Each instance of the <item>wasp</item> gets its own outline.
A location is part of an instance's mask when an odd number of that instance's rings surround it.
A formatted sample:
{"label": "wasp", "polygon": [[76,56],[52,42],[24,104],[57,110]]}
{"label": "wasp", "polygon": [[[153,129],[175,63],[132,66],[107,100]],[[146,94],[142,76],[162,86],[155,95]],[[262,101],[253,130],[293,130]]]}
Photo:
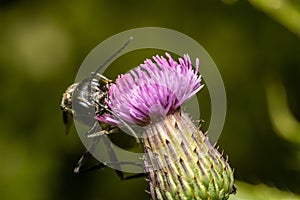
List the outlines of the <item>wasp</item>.
{"label": "wasp", "polygon": [[[68,133],[74,119],[90,127],[85,136],[94,140],[79,160],[74,169],[74,173],[78,173],[106,167],[105,163],[100,163],[90,168],[82,169],[85,162],[92,157],[91,153],[95,148],[101,137],[105,137],[110,134],[120,132],[120,127],[107,124],[108,123],[98,122],[94,117],[108,113],[114,115],[131,133],[139,144],[138,138],[133,129],[109,108],[106,102],[109,101],[108,96],[108,87],[113,81],[98,72],[110,62],[128,45],[132,38],[130,38],[124,45],[111,56],[94,72],[90,74],[90,76],[77,83],[74,83],[67,88],[63,95],[60,106],[63,113],[63,121],[66,126],[66,132]],[[110,150],[110,155],[117,165],[116,155]],[[121,179],[125,179],[123,173],[120,171],[116,170]],[[106,148],[110,148],[108,144]]]}

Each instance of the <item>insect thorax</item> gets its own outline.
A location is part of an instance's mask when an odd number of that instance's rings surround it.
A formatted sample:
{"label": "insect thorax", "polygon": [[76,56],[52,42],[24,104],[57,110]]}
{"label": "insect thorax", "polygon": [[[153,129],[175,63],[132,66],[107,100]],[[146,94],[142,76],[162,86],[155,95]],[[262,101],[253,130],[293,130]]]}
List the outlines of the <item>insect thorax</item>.
{"label": "insect thorax", "polygon": [[101,111],[108,108],[105,102],[105,98],[107,98],[107,84],[112,81],[100,74],[92,74],[91,76],[85,79],[78,83],[75,83],[68,87],[63,96],[61,103],[61,109],[68,114],[72,115],[76,120],[81,122],[86,125],[91,126],[95,121],[95,117],[96,113],[102,113]]}

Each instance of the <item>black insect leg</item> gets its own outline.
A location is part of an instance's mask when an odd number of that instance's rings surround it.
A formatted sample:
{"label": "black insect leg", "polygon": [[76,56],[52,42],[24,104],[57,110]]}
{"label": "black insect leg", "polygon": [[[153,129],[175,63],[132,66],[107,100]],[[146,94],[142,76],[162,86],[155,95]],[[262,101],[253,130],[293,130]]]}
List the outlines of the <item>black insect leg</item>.
{"label": "black insect leg", "polygon": [[[106,134],[103,135],[103,134],[99,137],[94,137],[93,143],[91,145],[88,149],[83,155],[80,159],[74,170],[75,173],[84,173],[97,170],[102,169],[108,166],[113,166],[113,168],[115,168],[116,173],[120,178],[122,180],[127,180],[142,177],[143,177],[147,174],[143,173],[133,174],[125,173],[122,171],[116,169],[121,169],[122,164],[123,165],[134,165],[143,168],[143,164],[123,161],[117,161],[117,157],[114,151],[111,146],[111,143],[109,139]],[[93,166],[89,167],[83,168],[84,163],[89,159],[92,158],[92,154],[89,152],[94,152],[95,149],[97,144],[99,143],[100,139],[102,139],[105,145],[109,155],[111,161],[106,163],[99,162],[99,163]],[[115,131],[114,129],[110,131]]]}
{"label": "black insect leg", "polygon": [[[74,169],[74,173],[80,173],[82,170],[83,165],[85,164],[87,160],[89,160],[92,156],[90,152],[94,152],[96,148],[96,145],[99,143],[100,139],[99,137],[95,137],[97,138],[93,138],[93,140],[91,144],[86,151],[81,157],[76,165]],[[90,135],[91,133],[96,132],[99,130],[99,125],[97,121],[96,121],[92,127],[87,131],[86,136]]]}
{"label": "black insect leg", "polygon": [[[133,164],[132,163],[120,162],[116,162],[118,163],[99,163],[93,166],[86,168],[80,170],[75,173],[84,173],[93,171],[102,169],[108,166],[107,165],[111,166],[114,165]],[[121,180],[128,180],[138,178],[145,177],[146,175],[146,173],[128,174],[121,171],[115,169],[115,171],[118,176]]]}
{"label": "black insect leg", "polygon": [[[130,175],[125,175],[125,174],[122,170],[121,172],[121,165],[132,165],[139,166],[142,168],[144,168],[143,164],[130,162],[122,161],[118,161],[117,157],[112,147],[111,148],[112,143],[111,142],[108,138],[106,134],[104,137],[103,135],[103,140],[108,152],[109,156],[111,160],[111,162],[106,164],[113,166],[111,165],[114,165],[115,170],[117,175],[119,176],[121,180],[127,180],[131,179],[145,176],[145,173],[141,173]],[[120,170],[118,170],[119,168]]]}
{"label": "black insect leg", "polygon": [[[107,167],[108,166],[115,166],[119,168],[122,165],[134,165],[142,167],[144,166],[138,163],[126,162],[125,161],[117,162],[103,163],[99,162],[99,163],[93,166],[89,167],[83,168],[85,162],[92,157],[91,153],[87,150],[82,156],[78,162],[74,170],[74,173],[80,174],[93,171],[102,169]],[[131,174],[125,173],[122,171],[115,169],[115,171],[118,176],[121,180],[129,180],[131,179],[145,177],[146,175],[146,173]],[[96,141],[92,143],[89,149],[91,150],[95,148],[94,147],[99,141],[101,137],[96,138],[98,139],[97,143]],[[102,136],[105,137],[107,136]]]}
{"label": "black insect leg", "polygon": [[[89,168],[82,169],[87,160],[88,160],[93,157],[92,156],[90,152],[91,150],[95,149],[96,144],[98,144],[98,143],[100,139],[101,138],[95,138],[91,145],[88,149],[81,157],[76,165],[74,169],[74,173],[80,173],[89,169]],[[105,165],[101,163],[102,164],[102,168],[106,167]]]}
{"label": "black insect leg", "polygon": [[126,175],[121,171],[115,170],[117,174],[120,178],[122,180],[129,180],[137,178],[141,178],[146,176],[146,173],[141,173],[130,175]]}
{"label": "black insect leg", "polygon": [[99,142],[101,138],[100,136],[102,136],[106,134],[110,134],[115,132],[119,129],[116,127],[108,131],[106,130],[100,130],[99,123],[96,121],[93,125],[87,132],[86,134],[85,134],[87,138],[91,138],[92,139],[92,143],[91,144],[86,151],[81,157],[76,165],[74,169],[74,173],[80,173],[97,169],[105,168],[107,166],[103,163],[100,163],[95,166],[83,168],[84,164],[90,159],[93,157],[91,153],[95,152],[96,147]]}

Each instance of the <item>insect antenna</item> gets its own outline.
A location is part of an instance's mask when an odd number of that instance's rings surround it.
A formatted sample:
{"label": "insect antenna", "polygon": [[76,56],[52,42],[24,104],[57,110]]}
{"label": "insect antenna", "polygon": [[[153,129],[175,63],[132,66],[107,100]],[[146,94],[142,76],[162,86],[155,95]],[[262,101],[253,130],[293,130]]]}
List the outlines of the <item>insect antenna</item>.
{"label": "insect antenna", "polygon": [[93,74],[93,76],[91,78],[90,82],[88,86],[88,91],[91,91],[91,83],[94,78],[95,78],[96,74],[98,74],[100,70],[110,62],[120,53],[126,48],[133,38],[134,37],[130,37],[123,46],[119,49],[113,54],[99,67],[97,69]]}

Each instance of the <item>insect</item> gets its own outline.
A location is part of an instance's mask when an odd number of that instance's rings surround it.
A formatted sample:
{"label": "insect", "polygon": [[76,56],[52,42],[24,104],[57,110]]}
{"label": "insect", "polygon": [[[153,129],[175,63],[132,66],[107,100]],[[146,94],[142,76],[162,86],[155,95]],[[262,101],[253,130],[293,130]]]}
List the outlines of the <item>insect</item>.
{"label": "insect", "polygon": [[[114,58],[128,45],[132,38],[130,38],[124,45],[111,56],[94,72],[88,77],[77,83],[72,84],[68,87],[63,95],[60,106],[63,112],[63,121],[66,126],[66,132],[68,133],[74,119],[90,127],[85,136],[94,140],[83,155],[82,155],[74,169],[74,173],[78,173],[95,169],[106,167],[106,165],[102,163],[86,169],[82,169],[85,162],[92,157],[91,153],[96,147],[101,137],[105,137],[110,134],[119,132],[121,131],[119,127],[100,122],[95,119],[95,116],[103,115],[105,113],[109,113],[113,115],[122,122],[123,126],[128,129],[135,138],[137,142],[140,142],[133,129],[109,108],[106,102],[108,99],[108,89],[109,85],[113,81],[99,73],[100,69],[109,63]],[[122,164],[117,162],[116,157],[112,150],[109,155],[116,164]],[[123,179],[125,179],[123,173],[117,170],[117,174]]]}

